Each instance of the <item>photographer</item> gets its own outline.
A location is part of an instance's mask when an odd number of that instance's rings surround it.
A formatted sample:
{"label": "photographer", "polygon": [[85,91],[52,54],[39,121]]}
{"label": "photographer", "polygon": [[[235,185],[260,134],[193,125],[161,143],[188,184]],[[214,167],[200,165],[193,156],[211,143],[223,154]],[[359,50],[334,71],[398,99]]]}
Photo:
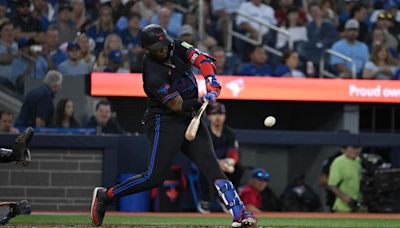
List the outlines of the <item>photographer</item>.
{"label": "photographer", "polygon": [[332,208],[334,212],[354,212],[359,211],[360,207],[360,203],[361,195],[360,189],[361,173],[362,170],[359,156],[361,151],[361,148],[357,146],[348,146],[343,149],[343,154],[337,157],[332,163],[330,167],[328,183],[329,189],[336,195],[336,199]]}

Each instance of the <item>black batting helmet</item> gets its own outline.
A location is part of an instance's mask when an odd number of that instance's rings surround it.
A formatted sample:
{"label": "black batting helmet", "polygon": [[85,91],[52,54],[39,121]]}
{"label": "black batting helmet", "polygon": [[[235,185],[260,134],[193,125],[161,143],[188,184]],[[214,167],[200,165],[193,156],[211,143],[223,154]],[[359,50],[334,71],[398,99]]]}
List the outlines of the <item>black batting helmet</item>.
{"label": "black batting helmet", "polygon": [[168,46],[173,43],[173,39],[168,36],[164,28],[163,28],[159,25],[154,24],[150,24],[143,28],[141,36],[141,43],[142,47],[147,49],[154,50],[155,50]]}

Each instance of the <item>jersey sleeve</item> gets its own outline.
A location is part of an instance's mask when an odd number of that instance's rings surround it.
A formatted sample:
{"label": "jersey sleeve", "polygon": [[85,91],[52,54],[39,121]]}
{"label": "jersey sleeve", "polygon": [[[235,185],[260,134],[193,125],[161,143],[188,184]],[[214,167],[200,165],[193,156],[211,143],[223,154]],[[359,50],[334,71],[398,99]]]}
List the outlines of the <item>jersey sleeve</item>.
{"label": "jersey sleeve", "polygon": [[154,72],[154,74],[159,74],[154,77],[148,78],[150,79],[145,79],[145,89],[146,93],[159,101],[163,104],[165,104],[172,99],[177,96],[180,95],[177,90],[173,87],[172,81],[167,78],[168,72]]}
{"label": "jersey sleeve", "polygon": [[174,45],[175,50],[174,50],[180,58],[184,60],[187,64],[191,63],[189,56],[190,56],[190,53],[196,49],[194,46],[184,41],[180,40],[175,40],[175,47]]}
{"label": "jersey sleeve", "polygon": [[341,173],[340,170],[340,163],[338,159],[335,159],[331,165],[330,168],[328,180],[328,185],[331,186],[338,186],[342,179]]}

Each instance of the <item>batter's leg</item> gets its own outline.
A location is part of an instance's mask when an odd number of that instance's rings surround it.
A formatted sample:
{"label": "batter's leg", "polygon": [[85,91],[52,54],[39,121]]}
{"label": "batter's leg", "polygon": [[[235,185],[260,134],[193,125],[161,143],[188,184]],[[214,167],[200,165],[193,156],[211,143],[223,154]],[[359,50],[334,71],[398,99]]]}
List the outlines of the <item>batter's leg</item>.
{"label": "batter's leg", "polygon": [[102,224],[106,209],[111,201],[123,196],[136,193],[156,187],[160,185],[172,164],[174,159],[179,151],[184,140],[184,135],[186,127],[186,122],[177,120],[175,121],[163,121],[161,115],[156,115],[155,118],[146,123],[146,129],[148,138],[150,145],[150,161],[147,170],[143,174],[131,178],[113,187],[107,189],[102,187],[95,188],[93,195],[91,214],[93,224],[99,226]]}
{"label": "batter's leg", "polygon": [[201,122],[195,140],[191,142],[186,141],[183,146],[182,151],[196,164],[200,170],[207,178],[209,182],[214,184],[220,197],[231,214],[233,218],[232,227],[251,227],[256,226],[256,219],[252,213],[246,210],[245,206],[240,199],[232,183],[227,178],[220,168],[218,164],[212,144],[212,140],[209,132],[203,120]]}

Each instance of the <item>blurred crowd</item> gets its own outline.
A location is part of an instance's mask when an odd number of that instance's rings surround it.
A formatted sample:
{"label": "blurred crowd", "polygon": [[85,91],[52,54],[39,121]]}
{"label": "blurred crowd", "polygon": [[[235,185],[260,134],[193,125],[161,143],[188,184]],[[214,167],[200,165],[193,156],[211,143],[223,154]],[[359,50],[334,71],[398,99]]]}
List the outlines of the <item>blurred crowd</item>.
{"label": "blurred crowd", "polygon": [[[93,71],[110,72],[141,72],[141,62],[144,52],[139,43],[142,28],[152,22],[163,26],[171,37],[184,40],[213,55],[217,60],[217,74],[224,75],[310,77],[318,77],[320,59],[326,57],[326,68],[331,76],[346,78],[352,77],[352,64],[340,58],[325,55],[325,51],[329,49],[349,57],[354,62],[356,78],[375,79],[399,79],[398,58],[400,23],[399,0],[323,0],[317,1],[299,0],[205,0],[201,8],[198,0],[17,0],[0,0],[0,84],[23,95],[25,77],[43,79],[49,70],[57,70],[67,77],[84,76]],[[240,39],[233,39],[233,44],[229,45],[229,26],[249,39],[262,39],[261,45],[254,46]],[[244,14],[278,28],[288,33],[289,37],[243,16]],[[200,14],[205,24],[199,26]],[[281,53],[271,52],[265,45]]]}

